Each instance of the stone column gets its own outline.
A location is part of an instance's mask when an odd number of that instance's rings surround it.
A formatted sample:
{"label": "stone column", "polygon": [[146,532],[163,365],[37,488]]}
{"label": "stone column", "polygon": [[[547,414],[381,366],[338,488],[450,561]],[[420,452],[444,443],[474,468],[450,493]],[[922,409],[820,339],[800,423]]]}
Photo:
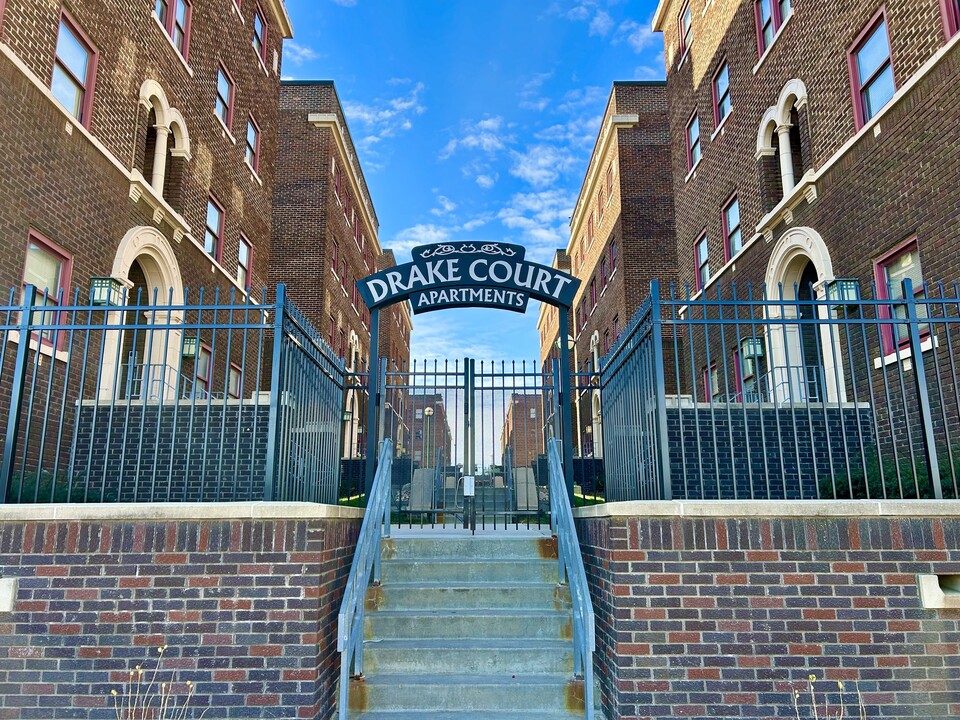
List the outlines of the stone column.
{"label": "stone column", "polygon": [[791,125],[781,125],[776,128],[779,143],[780,163],[780,172],[784,198],[792,191],[795,186],[795,181],[793,163],[793,156],[790,138]]}
{"label": "stone column", "polygon": [[170,130],[169,128],[158,124],[155,129],[156,131],[156,142],[154,150],[154,160],[152,170],[151,186],[162,198],[164,189],[164,181],[166,165],[167,147]]}

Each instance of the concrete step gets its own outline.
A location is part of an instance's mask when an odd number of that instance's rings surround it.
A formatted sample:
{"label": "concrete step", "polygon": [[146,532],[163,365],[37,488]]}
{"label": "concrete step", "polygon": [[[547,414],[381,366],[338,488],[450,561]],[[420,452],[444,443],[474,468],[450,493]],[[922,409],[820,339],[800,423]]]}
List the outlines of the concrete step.
{"label": "concrete step", "polygon": [[583,684],[567,674],[531,674],[478,675],[468,674],[426,676],[404,673],[400,674],[373,674],[351,681],[351,710],[364,711],[375,708],[379,711],[441,711],[453,708],[465,711],[527,711],[527,718],[541,718],[545,712],[559,713],[577,711],[583,712]]}
{"label": "concrete step", "polygon": [[366,604],[368,611],[416,609],[428,610],[447,609],[459,610],[476,609],[515,609],[519,608],[531,610],[543,609],[571,611],[571,599],[568,587],[549,582],[509,583],[496,584],[487,582],[461,583],[438,582],[432,583],[418,582],[392,583],[368,589]]}
{"label": "concrete step", "polygon": [[559,640],[572,638],[572,618],[569,611],[508,609],[502,610],[479,609],[471,610],[428,610],[416,609],[412,610],[387,610],[368,613],[365,617],[365,638],[372,639],[460,638],[466,639],[499,638],[549,639]]}
{"label": "concrete step", "polygon": [[549,559],[558,558],[555,538],[546,536],[528,537],[481,536],[444,538],[430,537],[390,538],[383,540],[383,559],[405,560],[410,559],[422,560],[435,559],[498,559],[502,560],[519,559],[527,560],[532,558]]}
{"label": "concrete step", "polygon": [[387,586],[395,582],[446,582],[452,584],[467,582],[509,583],[514,582],[549,582],[558,580],[558,565],[556,561],[532,559],[521,560],[459,559],[399,560],[393,559],[382,563],[381,582]]}
{"label": "concrete step", "polygon": [[513,639],[423,639],[412,640],[398,639],[394,640],[373,640],[364,642],[364,672],[371,674],[443,675],[451,673],[501,675],[567,673],[573,673],[573,646],[569,641]]}

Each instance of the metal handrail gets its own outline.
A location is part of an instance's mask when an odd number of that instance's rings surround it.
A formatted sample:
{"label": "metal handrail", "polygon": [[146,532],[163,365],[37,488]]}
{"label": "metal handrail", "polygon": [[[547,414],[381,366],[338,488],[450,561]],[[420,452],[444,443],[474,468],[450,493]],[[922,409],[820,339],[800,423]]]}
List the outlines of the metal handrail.
{"label": "metal handrail", "polygon": [[371,581],[375,584],[380,583],[382,538],[390,536],[390,506],[393,445],[389,439],[381,442],[376,474],[368,501],[338,617],[338,633],[337,648],[341,656],[339,700],[339,720],[347,720],[349,705],[349,685],[351,665],[355,675],[362,675],[363,667],[362,647],[366,593]]}
{"label": "metal handrail", "polygon": [[559,574],[561,583],[566,581],[571,593],[573,610],[574,674],[583,676],[586,720],[594,720],[593,656],[596,647],[595,634],[595,616],[566,485],[558,442],[554,437],[548,440],[548,459],[549,491],[551,507],[551,528],[558,539]]}

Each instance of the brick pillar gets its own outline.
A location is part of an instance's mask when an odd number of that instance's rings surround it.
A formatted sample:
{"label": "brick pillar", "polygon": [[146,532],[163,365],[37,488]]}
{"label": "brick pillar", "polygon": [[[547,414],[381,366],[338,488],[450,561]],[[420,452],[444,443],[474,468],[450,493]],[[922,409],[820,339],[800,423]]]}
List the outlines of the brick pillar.
{"label": "brick pillar", "polygon": [[138,104],[135,144],[134,149],[134,167],[139,170],[146,176],[147,172],[146,167],[146,159],[153,156],[147,154],[147,132],[151,119],[151,111],[141,104]]}
{"label": "brick pillar", "polygon": [[175,155],[169,155],[168,159],[165,179],[164,184],[163,196],[174,210],[182,215],[183,179],[185,168],[186,160],[183,156]]}
{"label": "brick pillar", "polygon": [[759,180],[760,199],[763,213],[769,212],[783,197],[779,160],[775,153],[770,153],[757,157],[757,173]]}
{"label": "brick pillar", "polygon": [[814,168],[812,147],[810,131],[808,106],[806,102],[796,108],[797,116],[797,123],[799,130],[800,138],[801,156],[802,168],[804,172]]}

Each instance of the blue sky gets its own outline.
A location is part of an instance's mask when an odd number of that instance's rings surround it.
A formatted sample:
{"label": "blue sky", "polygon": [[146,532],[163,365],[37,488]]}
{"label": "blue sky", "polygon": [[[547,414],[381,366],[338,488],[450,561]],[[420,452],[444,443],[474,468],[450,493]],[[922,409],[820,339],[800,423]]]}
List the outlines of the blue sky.
{"label": "blue sky", "polygon": [[[335,80],[380,221],[380,243],[406,261],[412,246],[446,240],[500,240],[526,245],[528,258],[549,264],[555,248],[567,246],[569,222],[613,80],[663,78],[662,38],[650,29],[655,0],[286,0],[296,35],[285,47],[284,78]],[[477,309],[443,311],[415,317],[412,352],[415,358],[538,359],[537,304],[532,301],[526,315]]]}

